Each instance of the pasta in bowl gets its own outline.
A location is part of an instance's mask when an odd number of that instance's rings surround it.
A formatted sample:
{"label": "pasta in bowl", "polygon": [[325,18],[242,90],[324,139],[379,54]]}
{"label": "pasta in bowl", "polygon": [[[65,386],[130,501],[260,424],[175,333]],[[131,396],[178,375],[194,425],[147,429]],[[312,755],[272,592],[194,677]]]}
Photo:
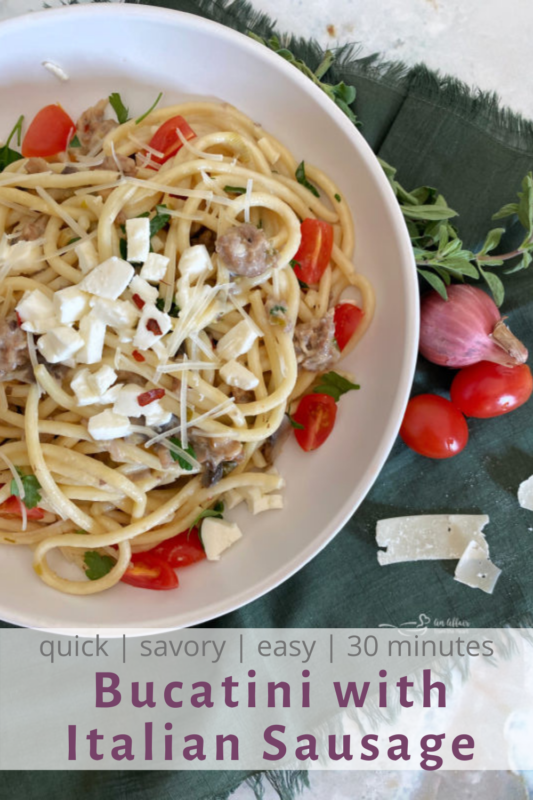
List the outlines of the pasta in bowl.
{"label": "pasta in bowl", "polygon": [[[303,451],[315,450],[331,434],[341,394],[360,387],[338,362],[358,344],[370,326],[375,306],[372,284],[353,267],[354,224],[341,188],[317,167],[306,164],[249,117],[229,104],[198,101],[154,108],[132,120],[120,95],[112,94],[85,111],[75,124],[63,108],[51,103],[37,114],[0,177],[0,471],[0,541],[7,546],[32,546],[35,571],[46,584],[67,594],[88,595],[110,589],[120,581],[143,588],[172,589],[179,585],[175,570],[204,559],[215,560],[243,535],[238,526],[219,517],[243,501],[253,513],[283,508],[284,478],[275,467],[275,455],[291,426]],[[56,550],[80,568],[80,580],[63,577],[46,560]]]}

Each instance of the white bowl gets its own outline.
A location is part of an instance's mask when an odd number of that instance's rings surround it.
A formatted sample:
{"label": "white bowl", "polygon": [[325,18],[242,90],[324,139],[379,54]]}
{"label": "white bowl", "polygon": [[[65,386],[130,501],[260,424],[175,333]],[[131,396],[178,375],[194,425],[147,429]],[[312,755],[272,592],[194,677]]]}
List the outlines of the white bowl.
{"label": "white bowl", "polygon": [[[327,443],[317,452],[305,455],[292,440],[286,447],[277,466],[287,478],[286,509],[252,517],[243,511],[236,517],[247,534],[219,563],[204,563],[179,572],[181,587],[175,592],[145,592],[121,584],[108,592],[83,598],[60,594],[44,585],[33,572],[29,549],[2,547],[0,565],[0,618],[23,626],[66,629],[101,627],[121,629],[185,627],[217,617],[257,598],[291,576],[322,549],[355,511],[377,478],[397,434],[412,382],[418,342],[418,287],[410,242],[400,211],[386,179],[368,144],[341,111],[309,80],[281,58],[250,39],[224,27],[187,14],[147,7],[112,5],[81,6],[33,14],[0,24],[0,133],[5,136],[21,113],[29,120],[45,103],[60,102],[74,116],[112,91],[119,91],[135,113],[144,111],[162,89],[166,105],[195,96],[209,96],[233,103],[282,140],[298,158],[318,165],[337,181],[354,215],[357,243],[355,258],[357,269],[371,279],[377,294],[377,316],[368,334],[344,365],[355,373],[363,388],[342,398],[336,428]],[[71,78],[63,84],[40,65],[47,59],[59,64]]]}

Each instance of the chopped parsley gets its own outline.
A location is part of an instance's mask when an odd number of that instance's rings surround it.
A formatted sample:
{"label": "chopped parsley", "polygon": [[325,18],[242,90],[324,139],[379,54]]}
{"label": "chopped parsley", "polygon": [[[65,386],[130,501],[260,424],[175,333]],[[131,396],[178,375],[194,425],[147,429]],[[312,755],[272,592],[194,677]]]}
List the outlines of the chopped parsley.
{"label": "chopped parsley", "polygon": [[[294,259],[293,258],[290,262],[290,266],[294,271],[296,267],[301,267],[301,264]],[[298,278],[298,282],[301,289],[308,289],[310,288],[308,284],[302,281]]]}
{"label": "chopped parsley", "polygon": [[74,534],[79,535],[88,535],[88,532],[84,530],[80,529],[75,531],[74,530]]}
{"label": "chopped parsley", "polygon": [[219,501],[210,509],[206,509],[202,511],[190,526],[189,531],[196,527],[200,524],[203,519],[211,517],[214,518],[223,518],[223,514],[225,506],[223,502]]}
{"label": "chopped parsley", "polygon": [[72,139],[69,144],[69,148],[79,148],[82,146],[78,136],[77,133]]}
{"label": "chopped parsley", "polygon": [[283,315],[287,313],[287,307],[281,304],[277,304],[279,305],[276,305],[271,308],[269,313],[273,316],[278,316]]}
{"label": "chopped parsley", "polygon": [[261,230],[262,228],[263,230],[263,220],[261,219],[259,219],[259,222],[257,224],[257,228]]}
{"label": "chopped parsley", "polygon": [[22,125],[25,117],[21,115],[17,121],[9,136],[5,145],[0,148],[0,173],[11,164],[23,158],[23,156],[18,152],[10,148],[10,144],[14,136],[16,136],[18,147],[21,143],[21,137]]}
{"label": "chopped parsley", "polygon": [[86,566],[85,575],[91,580],[97,580],[103,577],[109,573],[116,563],[114,559],[107,555],[102,555],[97,551],[86,551],[84,555],[84,562]]}
{"label": "chopped parsley", "polygon": [[314,393],[326,394],[332,397],[337,403],[342,395],[350,391],[360,389],[360,386],[351,382],[337,373],[331,371],[321,376],[319,384],[313,389]]}
{"label": "chopped parsley", "polygon": [[148,117],[150,113],[154,110],[159,103],[163,95],[163,92],[160,92],[158,96],[152,105],[145,113],[135,120],[135,124],[138,125]]}
{"label": "chopped parsley", "polygon": [[224,191],[231,194],[235,194],[239,195],[246,194],[246,190],[247,191],[245,187],[241,187],[225,186]]}
{"label": "chopped parsley", "polygon": [[[186,471],[191,471],[194,467],[178,453],[171,449],[170,448],[170,453],[173,460],[178,462],[179,466]],[[170,437],[169,441],[177,447],[178,447],[193,458],[196,459],[196,454],[192,446],[185,448],[183,446],[180,438],[176,437]]]}
{"label": "chopped parsley", "polygon": [[[178,318],[181,310],[179,306],[173,301],[170,309],[167,313],[174,318]],[[165,300],[160,297],[156,302],[156,307],[159,311],[164,312]]]}
{"label": "chopped parsley", "polygon": [[81,237],[74,237],[68,241],[67,245],[70,245],[78,241],[80,241]]}
{"label": "chopped parsley", "polygon": [[127,122],[129,118],[129,108],[126,107],[123,102],[120,94],[114,91],[109,97],[109,101],[112,107],[116,114],[119,124],[123,124]]}
{"label": "chopped parsley", "polygon": [[341,194],[336,193],[334,196],[335,200],[340,203],[342,199],[340,195]]}
{"label": "chopped parsley", "polygon": [[120,255],[123,260],[127,261],[127,241],[125,238],[121,238],[119,243]]}
{"label": "chopped parsley", "polygon": [[[24,490],[24,497],[23,502],[27,509],[32,509],[37,507],[42,498],[40,492],[41,486],[36,476],[32,474],[27,475],[17,468],[17,470],[22,482]],[[19,495],[19,490],[16,480],[12,479],[10,487],[11,494],[18,497]]]}
{"label": "chopped parsley", "polygon": [[293,428],[302,430],[306,427],[305,426],[295,421],[289,412],[287,410],[286,414],[290,423]]}
{"label": "chopped parsley", "polygon": [[296,170],[295,176],[298,182],[310,191],[315,197],[321,197],[318,191],[314,185],[310,183],[306,176],[305,169],[305,163],[303,160],[298,166]]}
{"label": "chopped parsley", "polygon": [[167,207],[166,205],[158,205],[156,214],[150,221],[150,236],[151,238],[161,231],[165,227],[169,224],[171,218],[170,214],[166,213]]}

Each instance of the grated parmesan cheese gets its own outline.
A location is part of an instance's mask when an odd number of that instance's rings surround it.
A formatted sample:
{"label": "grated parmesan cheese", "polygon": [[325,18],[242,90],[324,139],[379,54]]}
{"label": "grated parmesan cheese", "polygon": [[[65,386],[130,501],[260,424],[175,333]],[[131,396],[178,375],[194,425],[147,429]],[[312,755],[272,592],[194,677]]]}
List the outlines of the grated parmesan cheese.
{"label": "grated parmesan cheese", "polygon": [[43,61],[42,66],[61,81],[65,82],[69,81],[69,76],[67,72],[62,68],[58,65],[53,62],[49,61]]}

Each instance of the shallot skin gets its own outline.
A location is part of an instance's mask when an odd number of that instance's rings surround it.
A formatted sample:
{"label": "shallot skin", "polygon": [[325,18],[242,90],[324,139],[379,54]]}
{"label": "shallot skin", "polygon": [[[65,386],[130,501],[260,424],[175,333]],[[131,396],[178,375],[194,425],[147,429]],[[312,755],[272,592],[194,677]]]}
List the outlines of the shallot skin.
{"label": "shallot skin", "polygon": [[437,292],[431,291],[422,298],[421,311],[420,353],[432,363],[453,368],[458,368],[471,365],[483,360],[498,363],[508,367],[526,363],[528,356],[528,352],[524,345],[516,338],[505,324],[494,301],[482,290],[469,285],[455,284],[447,287],[448,301],[443,300]]}

